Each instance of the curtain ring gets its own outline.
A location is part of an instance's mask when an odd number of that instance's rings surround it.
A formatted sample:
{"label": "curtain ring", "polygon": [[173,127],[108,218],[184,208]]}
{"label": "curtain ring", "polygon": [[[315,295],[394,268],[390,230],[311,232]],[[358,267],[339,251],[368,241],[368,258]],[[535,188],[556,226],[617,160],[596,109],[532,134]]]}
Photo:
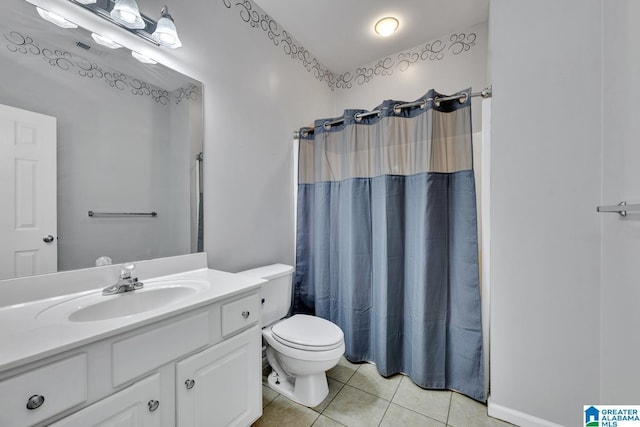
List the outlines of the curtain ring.
{"label": "curtain ring", "polygon": [[310,133],[306,130],[304,130],[301,132],[301,136],[303,137],[307,137],[309,134]]}
{"label": "curtain ring", "polygon": [[323,127],[325,130],[329,130],[331,129],[331,125],[329,121],[328,120],[323,123]]}
{"label": "curtain ring", "polygon": [[395,104],[393,107],[393,112],[396,114],[400,114],[402,110],[400,106],[400,104]]}
{"label": "curtain ring", "polygon": [[460,103],[463,104],[468,100],[469,96],[467,92],[464,92],[460,99],[459,100]]}
{"label": "curtain ring", "polygon": [[435,98],[434,96],[433,102],[434,100],[434,104],[436,107],[440,107],[441,101],[440,103],[440,98],[436,96]]}
{"label": "curtain ring", "polygon": [[420,109],[423,110],[425,109],[427,102],[427,100],[425,99],[421,99],[422,103],[420,105]]}
{"label": "curtain ring", "polygon": [[362,120],[362,116],[361,118],[360,113],[355,113],[354,116],[354,120],[358,123],[360,123]]}

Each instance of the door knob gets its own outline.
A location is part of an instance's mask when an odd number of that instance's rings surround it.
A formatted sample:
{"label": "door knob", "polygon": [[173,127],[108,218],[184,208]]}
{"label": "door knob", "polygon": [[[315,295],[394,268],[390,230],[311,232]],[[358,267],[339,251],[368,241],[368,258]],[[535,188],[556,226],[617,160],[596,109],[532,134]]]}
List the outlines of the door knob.
{"label": "door knob", "polygon": [[43,241],[46,243],[50,243],[54,241],[54,237],[52,235],[48,235],[44,237],[43,236]]}

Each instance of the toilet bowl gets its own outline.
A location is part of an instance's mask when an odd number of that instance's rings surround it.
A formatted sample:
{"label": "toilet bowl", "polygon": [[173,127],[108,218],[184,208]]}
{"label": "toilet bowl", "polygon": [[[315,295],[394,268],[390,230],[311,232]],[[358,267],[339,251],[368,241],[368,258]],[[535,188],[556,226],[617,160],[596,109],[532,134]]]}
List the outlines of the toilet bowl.
{"label": "toilet bowl", "polygon": [[306,406],[313,407],[321,403],[328,394],[326,371],[336,366],[345,350],[343,331],[334,323],[318,317],[300,314],[285,318],[291,302],[292,280],[293,267],[281,264],[276,264],[240,272],[267,280],[261,287],[261,296],[263,301],[262,320],[262,333],[266,346],[266,356],[272,371],[268,378],[269,387],[294,401]]}

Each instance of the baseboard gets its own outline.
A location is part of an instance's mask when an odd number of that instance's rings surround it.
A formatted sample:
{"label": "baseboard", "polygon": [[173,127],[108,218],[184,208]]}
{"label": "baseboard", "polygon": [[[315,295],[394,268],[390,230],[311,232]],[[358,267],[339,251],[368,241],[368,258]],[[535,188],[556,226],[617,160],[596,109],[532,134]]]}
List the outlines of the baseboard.
{"label": "baseboard", "polygon": [[488,415],[495,418],[508,422],[520,427],[565,427],[559,424],[554,423],[544,419],[536,417],[526,413],[522,412],[503,406],[492,403],[491,398],[488,398]]}

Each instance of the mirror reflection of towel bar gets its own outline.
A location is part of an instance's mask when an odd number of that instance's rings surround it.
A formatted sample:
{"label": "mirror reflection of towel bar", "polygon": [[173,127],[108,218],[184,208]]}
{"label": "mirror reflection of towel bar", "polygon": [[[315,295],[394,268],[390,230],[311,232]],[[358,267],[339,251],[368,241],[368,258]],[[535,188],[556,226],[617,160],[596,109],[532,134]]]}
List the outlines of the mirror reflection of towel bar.
{"label": "mirror reflection of towel bar", "polygon": [[610,213],[618,213],[624,217],[627,215],[627,212],[640,211],[640,204],[632,204],[628,205],[626,201],[621,201],[618,205],[608,206],[597,206],[597,212]]}
{"label": "mirror reflection of towel bar", "polygon": [[96,212],[89,209],[88,214],[89,217],[121,217],[142,216],[146,216],[155,217],[158,215],[156,211],[148,212]]}

